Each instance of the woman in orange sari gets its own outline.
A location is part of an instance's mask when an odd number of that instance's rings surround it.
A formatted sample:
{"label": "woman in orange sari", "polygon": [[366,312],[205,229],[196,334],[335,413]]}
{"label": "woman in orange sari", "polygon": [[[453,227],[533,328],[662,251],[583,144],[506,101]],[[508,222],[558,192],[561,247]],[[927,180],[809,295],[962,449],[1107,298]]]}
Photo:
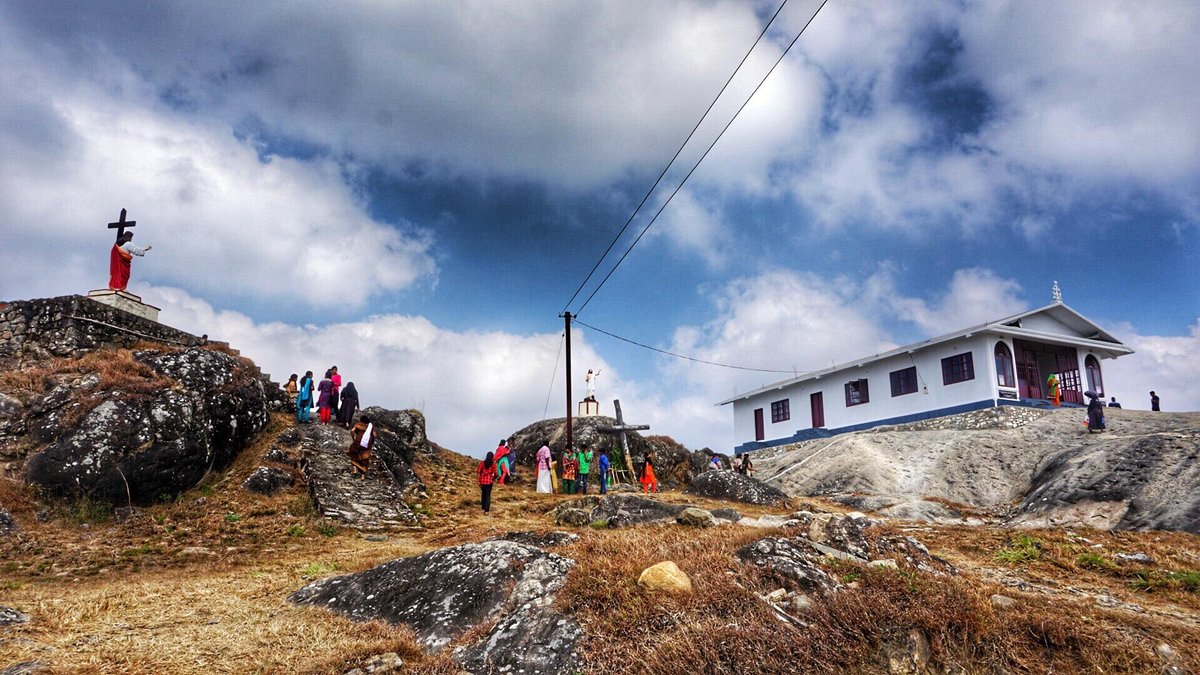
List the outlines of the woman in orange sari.
{"label": "woman in orange sari", "polygon": [[643,487],[643,492],[647,493],[652,492],[659,492],[659,487],[655,475],[652,462],[652,453],[647,451],[645,458],[645,462],[640,482]]}

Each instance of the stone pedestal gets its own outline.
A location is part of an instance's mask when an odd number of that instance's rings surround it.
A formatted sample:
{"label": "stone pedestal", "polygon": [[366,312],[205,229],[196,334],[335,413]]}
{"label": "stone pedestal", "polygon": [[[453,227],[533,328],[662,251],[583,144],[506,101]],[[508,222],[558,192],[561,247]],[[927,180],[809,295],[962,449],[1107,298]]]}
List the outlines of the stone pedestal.
{"label": "stone pedestal", "polygon": [[597,401],[593,399],[586,399],[579,402],[577,417],[586,417],[597,416],[600,414],[599,409],[599,405]]}
{"label": "stone pedestal", "polygon": [[160,309],[156,307],[143,303],[141,297],[123,290],[103,289],[89,291],[87,297],[92,300],[115,308],[151,321],[157,322]]}

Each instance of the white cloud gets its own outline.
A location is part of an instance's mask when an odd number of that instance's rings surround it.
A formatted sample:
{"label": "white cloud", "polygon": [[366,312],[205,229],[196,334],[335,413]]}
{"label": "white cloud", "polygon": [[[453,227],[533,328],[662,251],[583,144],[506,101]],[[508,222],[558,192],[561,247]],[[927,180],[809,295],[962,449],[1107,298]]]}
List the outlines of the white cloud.
{"label": "white cloud", "polygon": [[978,268],[957,269],[951,280],[949,288],[932,303],[920,298],[900,297],[891,286],[890,276],[883,275],[884,287],[875,291],[879,296],[881,310],[889,311],[896,319],[913,323],[927,336],[932,337],[1019,313],[1027,309],[1026,303],[1019,298],[1020,286],[1015,280],[999,278],[992,270]]}
{"label": "white cloud", "polygon": [[[560,359],[552,387],[551,376],[560,353],[560,334],[516,335],[498,332],[457,332],[444,329],[419,316],[381,315],[350,322],[300,326],[277,322],[260,323],[239,312],[216,310],[208,303],[176,288],[141,285],[133,288],[149,302],[162,306],[161,320],[180,329],[230,343],[282,384],[290,374],[312,370],[318,379],[326,368],[337,364],[345,382],[355,382],[363,406],[379,405],[391,409],[415,408],[425,412],[429,439],[453,450],[479,456],[493,448],[496,440],[542,418],[550,394],[548,418],[563,416],[563,365]],[[607,398],[630,387],[594,350],[580,333],[573,340],[573,354],[576,365],[589,364],[574,374],[576,392],[581,392],[587,366],[605,370],[599,391]]]}
{"label": "white cloud", "polygon": [[1135,354],[1102,363],[1106,396],[1116,396],[1124,407],[1147,410],[1150,406],[1149,391],[1155,391],[1161,398],[1164,411],[1200,411],[1200,318],[1190,328],[1188,335],[1172,336],[1141,335],[1132,325],[1124,324],[1113,327],[1112,333],[1135,350]]}
{"label": "white cloud", "polygon": [[0,281],[5,288],[23,294],[55,294],[105,286],[112,233],[103,226],[127,206],[138,243],[155,246],[146,258],[135,261],[134,278],[183,285],[199,291],[325,306],[360,307],[371,296],[436,280],[431,235],[411,226],[383,224],[368,216],[363,200],[344,179],[345,166],[328,160],[306,162],[276,158],[264,166],[253,149],[223,129],[184,115],[133,105],[112,90],[152,97],[132,74],[114,64],[109,80],[68,90],[43,81],[26,88],[27,75],[8,69],[0,77],[0,94],[13,103],[0,116],[0,208],[11,231]]}

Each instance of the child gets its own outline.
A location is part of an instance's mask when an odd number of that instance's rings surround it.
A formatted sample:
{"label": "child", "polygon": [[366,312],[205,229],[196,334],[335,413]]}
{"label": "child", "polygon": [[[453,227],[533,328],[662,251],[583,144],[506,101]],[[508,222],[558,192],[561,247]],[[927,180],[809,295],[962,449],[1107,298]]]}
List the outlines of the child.
{"label": "child", "polygon": [[599,490],[600,494],[607,494],[607,486],[608,474],[610,467],[610,463],[605,449],[602,449],[598,465],[600,476],[600,485]]}
{"label": "child", "polygon": [[481,490],[481,505],[483,513],[490,513],[490,500],[492,487],[496,476],[496,469],[494,461],[494,453],[488,452],[484,459],[480,463],[477,470],[478,480]]}
{"label": "child", "polygon": [[659,487],[655,475],[652,462],[652,453],[648,451],[645,457],[645,462],[641,479],[644,493],[659,492]]}

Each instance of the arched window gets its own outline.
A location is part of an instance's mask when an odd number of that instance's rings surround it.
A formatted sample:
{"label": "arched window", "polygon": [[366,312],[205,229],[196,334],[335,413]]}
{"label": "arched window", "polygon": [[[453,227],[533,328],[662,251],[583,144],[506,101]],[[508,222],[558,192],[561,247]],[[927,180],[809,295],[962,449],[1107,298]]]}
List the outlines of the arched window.
{"label": "arched window", "polygon": [[1099,361],[1095,356],[1089,354],[1085,359],[1085,368],[1088,388],[1096,393],[1099,397],[1103,397],[1104,393],[1102,377]]}
{"label": "arched window", "polygon": [[1012,355],[1010,350],[1006,343],[1001,341],[997,343],[994,352],[996,372],[999,386],[1015,388],[1017,385],[1014,370]]}

